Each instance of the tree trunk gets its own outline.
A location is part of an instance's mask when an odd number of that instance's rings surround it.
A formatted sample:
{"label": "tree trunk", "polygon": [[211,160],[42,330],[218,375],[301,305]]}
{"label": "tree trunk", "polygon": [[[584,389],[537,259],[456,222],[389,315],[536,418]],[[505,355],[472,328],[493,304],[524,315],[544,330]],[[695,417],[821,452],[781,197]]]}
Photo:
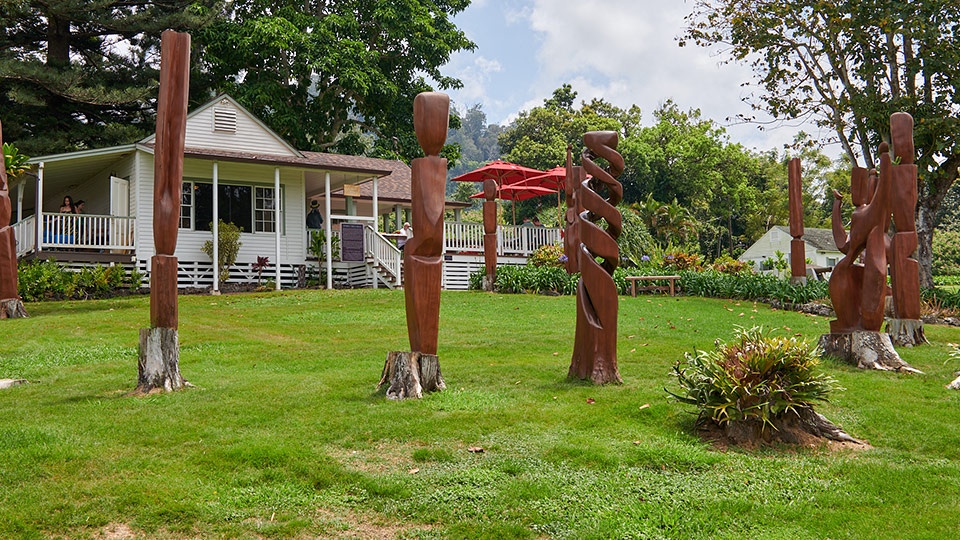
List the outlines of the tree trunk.
{"label": "tree trunk", "polygon": [[924,329],[922,320],[914,319],[905,319],[887,318],[887,324],[886,331],[895,345],[910,347],[927,343],[929,342],[925,337]]}
{"label": "tree trunk", "polygon": [[821,335],[819,345],[824,354],[836,357],[847,363],[854,365],[861,369],[870,369],[902,372],[923,373],[904,362],[894,348],[889,335],[885,333],[866,331],[856,331],[849,333],[837,333]]}
{"label": "tree trunk", "polygon": [[809,406],[800,406],[785,413],[781,417],[771,419],[772,426],[765,426],[758,420],[747,420],[735,421],[727,423],[723,430],[726,437],[735,444],[749,444],[761,442],[769,443],[776,442],[791,444],[804,444],[810,441],[810,437],[840,442],[847,442],[861,445],[865,443],[852,437]]}
{"label": "tree trunk", "polygon": [[138,372],[138,385],[134,392],[136,394],[145,394],[165,392],[170,392],[181,389],[187,384],[182,377],[179,370],[179,350],[178,333],[177,329],[157,327],[140,329]]}
{"label": "tree trunk", "polygon": [[388,353],[380,380],[377,385],[377,390],[387,382],[386,398],[394,400],[409,399],[418,399],[422,397],[423,392],[441,391],[446,388],[440,369],[438,356],[429,354],[424,354],[417,352],[393,351]]}
{"label": "tree trunk", "polygon": [[23,303],[22,300],[18,298],[8,299],[0,301],[0,319],[27,318],[28,316]]}

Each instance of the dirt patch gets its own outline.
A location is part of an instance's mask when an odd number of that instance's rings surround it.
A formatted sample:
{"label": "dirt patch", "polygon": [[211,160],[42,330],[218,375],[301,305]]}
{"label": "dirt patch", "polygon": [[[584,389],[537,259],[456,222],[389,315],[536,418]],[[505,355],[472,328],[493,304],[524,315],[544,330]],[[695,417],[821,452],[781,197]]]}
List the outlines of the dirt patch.
{"label": "dirt patch", "polygon": [[399,537],[407,537],[412,532],[429,530],[433,527],[426,525],[405,525],[394,519],[377,514],[363,513],[348,509],[317,508],[317,519],[325,524],[324,538],[349,539],[392,540]]}
{"label": "dirt patch", "polygon": [[94,537],[99,540],[127,540],[137,538],[137,536],[129,525],[121,523],[111,523],[99,531],[98,535]]}

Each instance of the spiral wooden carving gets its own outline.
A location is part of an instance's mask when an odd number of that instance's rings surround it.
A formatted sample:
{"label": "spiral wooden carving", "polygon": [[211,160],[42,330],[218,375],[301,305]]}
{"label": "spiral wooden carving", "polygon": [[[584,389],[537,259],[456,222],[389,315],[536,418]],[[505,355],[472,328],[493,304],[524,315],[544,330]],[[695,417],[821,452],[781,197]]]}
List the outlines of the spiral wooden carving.
{"label": "spiral wooden carving", "polygon": [[[617,151],[618,137],[615,132],[589,132],[582,137],[586,148],[582,156],[582,168],[592,178],[582,182],[577,194],[577,203],[584,209],[576,219],[580,242],[577,257],[581,274],[577,294],[577,323],[573,356],[569,372],[570,377],[587,378],[596,383],[622,382],[618,372],[616,356],[617,334],[618,294],[612,275],[619,263],[619,248],[617,242],[622,230],[622,218],[616,206],[622,200],[622,186],[616,179],[624,170],[624,160]],[[598,157],[608,161],[608,168],[604,169],[595,162]],[[608,226],[604,230],[595,223],[602,218]],[[600,194],[600,189],[606,191],[606,198]]]}

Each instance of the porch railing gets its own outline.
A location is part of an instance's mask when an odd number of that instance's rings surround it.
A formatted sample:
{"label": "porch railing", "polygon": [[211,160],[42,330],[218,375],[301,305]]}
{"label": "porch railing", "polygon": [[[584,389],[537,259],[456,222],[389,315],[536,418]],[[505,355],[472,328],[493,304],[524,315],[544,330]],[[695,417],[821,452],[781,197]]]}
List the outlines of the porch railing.
{"label": "porch railing", "polygon": [[394,282],[399,284],[401,280],[401,251],[391,242],[382,236],[370,226],[364,226],[364,241],[365,249],[373,258],[376,264],[385,269],[394,278]]}
{"label": "porch railing", "polygon": [[[546,244],[556,244],[561,241],[560,229],[554,228],[523,226],[506,226],[500,225],[497,230],[498,238],[498,255],[528,256],[539,247]],[[483,225],[476,223],[444,222],[444,252],[470,252],[483,253]]]}
{"label": "porch railing", "polygon": [[42,248],[47,249],[89,249],[112,250],[134,250],[136,218],[102,215],[43,213],[42,218]]}
{"label": "porch railing", "polygon": [[31,216],[19,221],[13,225],[15,239],[18,258],[29,253],[35,249],[36,227],[36,223],[35,216]]}

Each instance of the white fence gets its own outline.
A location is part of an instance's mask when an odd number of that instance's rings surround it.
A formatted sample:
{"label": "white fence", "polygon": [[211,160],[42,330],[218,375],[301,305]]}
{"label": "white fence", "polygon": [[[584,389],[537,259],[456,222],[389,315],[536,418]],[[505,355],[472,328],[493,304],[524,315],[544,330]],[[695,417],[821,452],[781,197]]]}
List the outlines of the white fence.
{"label": "white fence", "polygon": [[[548,244],[558,244],[561,240],[560,229],[554,228],[527,226],[497,226],[497,255],[505,255],[528,256],[540,246]],[[444,251],[458,253],[483,253],[483,239],[484,235],[482,223],[444,222]]]}
{"label": "white fence", "polygon": [[42,215],[42,248],[118,250],[133,250],[135,246],[135,234],[136,218],[100,215],[45,213]]}

